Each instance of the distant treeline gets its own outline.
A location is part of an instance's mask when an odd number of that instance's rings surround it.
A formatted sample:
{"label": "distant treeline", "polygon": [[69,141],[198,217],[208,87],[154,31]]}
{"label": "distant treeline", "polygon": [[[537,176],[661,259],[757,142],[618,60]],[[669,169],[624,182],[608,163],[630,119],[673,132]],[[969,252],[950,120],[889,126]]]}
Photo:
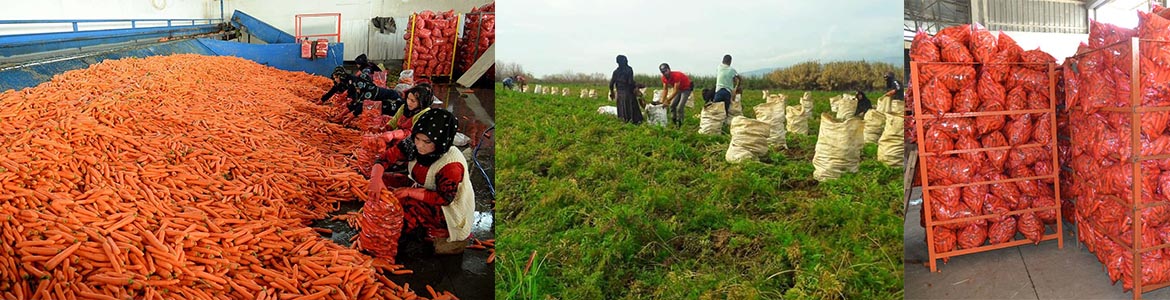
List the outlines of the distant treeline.
{"label": "distant treeline", "polygon": [[[885,89],[884,75],[891,71],[901,82],[905,82],[900,68],[888,63],[860,61],[848,61],[823,63],[813,61],[801,63],[777,70],[763,77],[744,77],[744,88],[756,90],[763,89],[826,90],[836,91],[861,89],[867,91]],[[597,73],[590,74],[567,72],[565,73],[548,75],[538,78],[534,82],[558,84],[608,84],[609,74]],[[536,78],[523,71],[521,64],[497,62],[497,79],[522,74],[529,78]],[[635,81],[651,88],[661,88],[661,74],[635,74]],[[714,75],[704,76],[689,75],[697,90],[715,85]]]}

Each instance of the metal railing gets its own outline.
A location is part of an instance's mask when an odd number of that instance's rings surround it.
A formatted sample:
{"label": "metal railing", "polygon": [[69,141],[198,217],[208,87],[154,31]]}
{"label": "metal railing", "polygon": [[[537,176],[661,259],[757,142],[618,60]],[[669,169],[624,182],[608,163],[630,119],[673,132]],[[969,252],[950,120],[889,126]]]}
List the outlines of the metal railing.
{"label": "metal railing", "polygon": [[[121,23],[130,22],[130,28],[134,29],[138,28],[139,22],[166,22],[166,27],[205,25],[224,22],[223,18],[210,18],[208,19],[104,19],[70,20],[66,19],[56,20],[0,20],[0,25],[27,24],[63,24],[67,23],[72,25],[72,32],[91,31],[79,29],[79,24],[86,23]],[[59,33],[59,31],[43,32],[41,33]],[[107,30],[112,28],[94,29],[97,30]],[[163,26],[146,26],[149,27],[165,27]]]}

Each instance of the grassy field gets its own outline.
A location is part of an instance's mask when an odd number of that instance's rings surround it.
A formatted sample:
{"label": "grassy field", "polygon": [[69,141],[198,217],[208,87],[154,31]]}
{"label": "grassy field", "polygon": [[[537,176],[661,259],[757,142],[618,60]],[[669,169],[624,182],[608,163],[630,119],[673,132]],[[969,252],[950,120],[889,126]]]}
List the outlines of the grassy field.
{"label": "grassy field", "polygon": [[[577,99],[578,85],[568,97],[508,91],[498,86],[498,173],[497,228],[501,259],[497,263],[497,297],[508,299],[901,299],[903,295],[901,169],[888,167],[874,160],[876,145],[864,148],[861,172],[819,184],[810,177],[818,118],[810,121],[812,136],[789,136],[790,150],[773,151],[765,161],[730,164],[723,160],[730,137],[697,135],[699,105],[687,111],[688,118],[682,130],[624,124],[614,117],[596,113],[597,107],[612,104],[603,98],[605,88],[598,86],[599,99]],[[760,91],[747,91],[744,101],[745,116],[754,116],[751,107],[763,102]],[[827,98],[841,93],[816,92],[814,115],[828,110]],[[792,105],[799,102],[801,91],[784,91]],[[530,271],[523,272],[531,252],[537,253]]]}

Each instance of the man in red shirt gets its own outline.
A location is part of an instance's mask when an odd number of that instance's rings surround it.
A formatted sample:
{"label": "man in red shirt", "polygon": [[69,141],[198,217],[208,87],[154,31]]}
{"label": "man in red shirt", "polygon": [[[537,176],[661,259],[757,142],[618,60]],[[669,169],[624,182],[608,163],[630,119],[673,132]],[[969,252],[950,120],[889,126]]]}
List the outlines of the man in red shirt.
{"label": "man in red shirt", "polygon": [[684,112],[686,103],[693,91],[693,85],[688,76],[681,72],[677,71],[672,71],[667,63],[662,63],[659,67],[662,77],[663,88],[662,93],[662,100],[669,103],[669,113],[671,120],[676,126],[681,127],[685,116]]}

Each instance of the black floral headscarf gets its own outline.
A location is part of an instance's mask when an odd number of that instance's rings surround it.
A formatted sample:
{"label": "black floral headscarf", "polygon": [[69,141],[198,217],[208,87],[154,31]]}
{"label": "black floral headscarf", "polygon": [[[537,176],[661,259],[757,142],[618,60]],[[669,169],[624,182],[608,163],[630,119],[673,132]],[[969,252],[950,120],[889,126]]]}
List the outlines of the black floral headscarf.
{"label": "black floral headscarf", "polygon": [[420,116],[417,124],[414,124],[412,135],[424,134],[430,138],[435,147],[431,153],[424,155],[420,154],[416,156],[418,163],[429,166],[435,162],[452,146],[454,138],[458,130],[457,119],[451,112],[441,109],[434,109],[426,112]]}

